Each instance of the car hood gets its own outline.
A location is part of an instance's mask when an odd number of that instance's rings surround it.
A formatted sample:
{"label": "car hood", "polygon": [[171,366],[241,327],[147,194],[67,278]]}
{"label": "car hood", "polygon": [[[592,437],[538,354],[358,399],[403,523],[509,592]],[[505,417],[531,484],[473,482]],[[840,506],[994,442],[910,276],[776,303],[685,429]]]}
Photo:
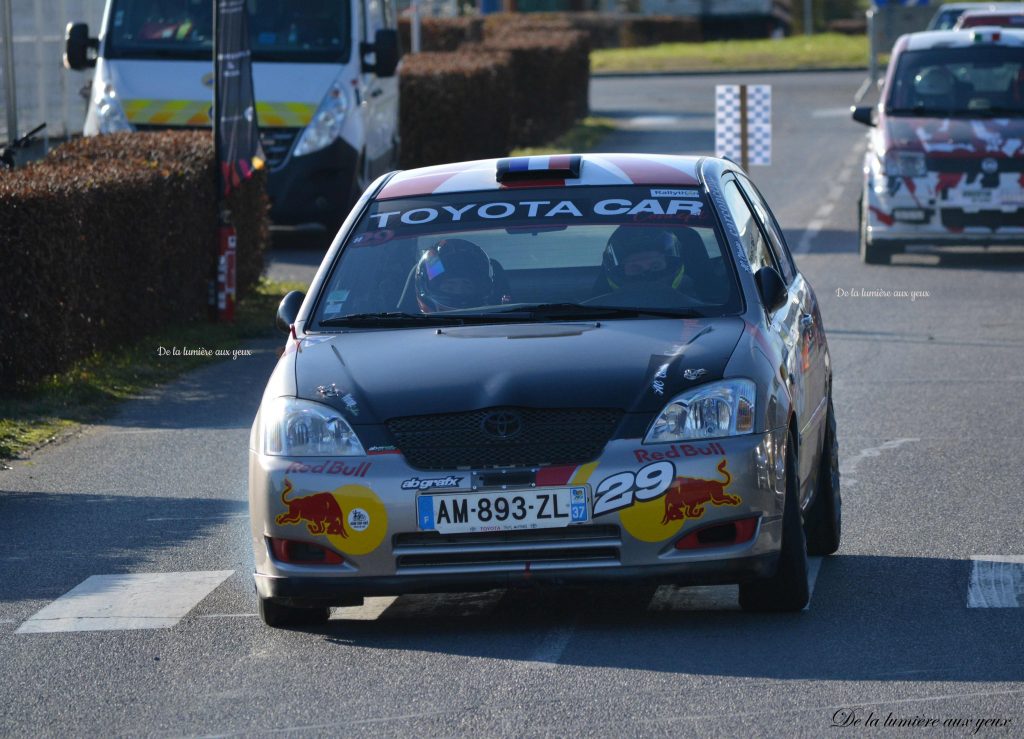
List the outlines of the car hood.
{"label": "car hood", "polygon": [[918,150],[934,156],[962,157],[983,156],[1008,157],[1024,157],[1024,118],[978,118],[887,117],[886,121],[885,140],[886,148]]}
{"label": "car hood", "polygon": [[306,337],[295,360],[298,397],[327,403],[345,412],[354,425],[378,423],[401,416],[458,412],[498,406],[580,408],[615,408],[630,412],[655,413],[673,396],[687,387],[720,378],[745,326],[741,318],[677,320],[672,319],[500,325],[361,331]]}

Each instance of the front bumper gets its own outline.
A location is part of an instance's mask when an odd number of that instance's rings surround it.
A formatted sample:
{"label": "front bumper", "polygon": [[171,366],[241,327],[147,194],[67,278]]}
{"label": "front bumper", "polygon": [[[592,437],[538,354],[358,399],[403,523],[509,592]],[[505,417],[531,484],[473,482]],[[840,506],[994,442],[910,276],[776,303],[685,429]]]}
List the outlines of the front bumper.
{"label": "front bumper", "polygon": [[910,245],[964,246],[1024,245],[1024,193],[1016,177],[1009,173],[1003,174],[986,188],[978,181],[968,183],[965,178],[958,179],[955,185],[938,173],[930,172],[925,178],[891,177],[868,170],[864,197],[867,235],[872,244],[899,248]]}
{"label": "front bumper", "polygon": [[280,166],[270,171],[268,179],[268,194],[271,201],[271,218],[276,224],[290,224],[319,223],[333,233],[338,228],[361,193],[355,191],[355,177],[359,153],[340,138],[324,149],[299,157],[289,154]]}
{"label": "front bumper", "polygon": [[[739,583],[772,575],[780,551],[784,481],[777,475],[777,461],[784,458],[784,430],[705,443],[642,446],[637,439],[611,441],[597,462],[566,468],[542,468],[535,487],[586,486],[589,521],[562,528],[493,533],[443,534],[418,529],[417,497],[422,494],[443,494],[445,490],[414,491],[402,486],[414,477],[477,479],[471,471],[425,471],[412,468],[398,452],[342,460],[291,460],[250,453],[250,505],[257,588],[262,597],[298,605],[351,605],[364,596],[488,590],[493,588],[638,583],[710,584]],[[596,493],[604,479],[667,461],[674,467],[674,481],[687,481],[648,501],[635,500],[627,508],[592,516]],[[272,554],[267,537],[315,543],[338,552],[345,562],[334,565],[302,565],[278,561]],[[750,540],[679,550],[674,543],[699,529],[756,517],[757,526]],[[339,512],[359,511],[361,530],[332,529],[310,505],[317,503]],[[692,496],[688,504],[678,504],[685,486]]]}

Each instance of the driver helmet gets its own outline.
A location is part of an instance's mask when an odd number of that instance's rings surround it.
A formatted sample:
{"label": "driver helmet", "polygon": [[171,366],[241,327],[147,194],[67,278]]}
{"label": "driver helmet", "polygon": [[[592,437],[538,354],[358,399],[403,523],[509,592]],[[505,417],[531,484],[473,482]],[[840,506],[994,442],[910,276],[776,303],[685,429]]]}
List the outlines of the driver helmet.
{"label": "driver helmet", "polygon": [[609,286],[616,290],[635,285],[661,285],[677,289],[682,281],[684,269],[681,244],[674,234],[663,229],[639,226],[624,225],[617,228],[608,240],[602,259],[602,268]]}
{"label": "driver helmet", "polygon": [[930,68],[916,75],[914,79],[914,88],[916,93],[922,96],[948,98],[953,95],[955,83],[953,75],[948,68],[941,66]]}
{"label": "driver helmet", "polygon": [[417,265],[415,277],[417,299],[421,311],[426,313],[475,307],[491,303],[495,287],[495,274],[491,261],[480,247],[473,242],[463,239],[450,238],[438,241],[424,252]]}

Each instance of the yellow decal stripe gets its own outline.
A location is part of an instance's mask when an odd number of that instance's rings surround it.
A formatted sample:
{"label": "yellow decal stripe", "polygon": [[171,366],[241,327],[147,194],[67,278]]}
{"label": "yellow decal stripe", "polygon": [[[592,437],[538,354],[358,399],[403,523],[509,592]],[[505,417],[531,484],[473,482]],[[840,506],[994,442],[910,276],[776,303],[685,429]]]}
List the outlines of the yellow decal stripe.
{"label": "yellow decal stripe", "polygon": [[575,472],[570,482],[571,485],[579,485],[586,484],[589,479],[597,467],[600,462],[596,461],[580,466]]}
{"label": "yellow decal stripe", "polygon": [[[208,101],[135,99],[124,100],[123,105],[127,119],[132,123],[137,124],[180,126],[199,126],[210,125],[209,112],[212,104]],[[257,107],[257,115],[261,126],[271,128],[300,128],[305,126],[311,121],[316,109],[314,105],[296,102],[276,102],[272,103],[258,102]]]}

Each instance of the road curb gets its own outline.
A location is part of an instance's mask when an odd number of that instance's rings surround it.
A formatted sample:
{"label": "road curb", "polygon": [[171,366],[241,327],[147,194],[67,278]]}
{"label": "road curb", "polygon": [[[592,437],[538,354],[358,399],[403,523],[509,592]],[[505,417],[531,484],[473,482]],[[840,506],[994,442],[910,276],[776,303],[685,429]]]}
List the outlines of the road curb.
{"label": "road curb", "polygon": [[613,71],[607,72],[591,72],[591,78],[661,77],[689,77],[727,75],[790,74],[802,74],[844,72],[868,72],[867,67],[837,67],[835,68],[766,69],[733,69],[711,70],[671,71],[648,71],[626,72]]}

